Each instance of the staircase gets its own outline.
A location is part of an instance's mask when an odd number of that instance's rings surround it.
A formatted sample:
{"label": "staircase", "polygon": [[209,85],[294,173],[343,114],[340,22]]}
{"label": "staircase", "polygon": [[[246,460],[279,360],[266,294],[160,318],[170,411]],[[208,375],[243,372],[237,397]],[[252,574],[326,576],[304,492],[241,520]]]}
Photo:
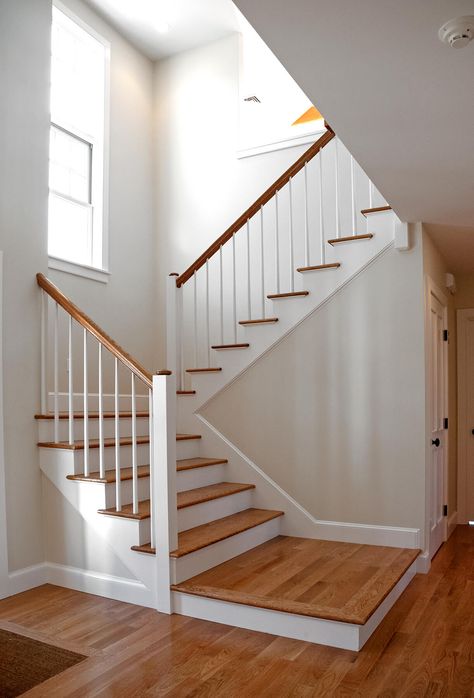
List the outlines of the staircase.
{"label": "staircase", "polygon": [[[319,522],[310,521],[302,509],[199,416],[200,408],[394,242],[395,216],[328,126],[325,134],[244,213],[184,274],[169,276],[168,303],[168,369],[152,376],[40,273],[37,278],[42,291],[42,411],[38,414],[40,466],[44,475],[107,543],[136,580],[129,600],[168,612],[175,612],[352,649],[360,648],[415,574],[417,550],[367,546],[363,541],[340,542]],[[331,555],[338,560],[362,559],[352,571],[354,586],[339,593],[348,569],[326,562]],[[358,614],[352,608],[360,585],[366,585],[367,598]],[[60,349],[67,343],[68,373],[62,377]],[[268,570],[282,575],[279,583],[268,586]],[[314,591],[323,585],[333,590],[324,598]],[[294,599],[291,590],[301,589]]]}

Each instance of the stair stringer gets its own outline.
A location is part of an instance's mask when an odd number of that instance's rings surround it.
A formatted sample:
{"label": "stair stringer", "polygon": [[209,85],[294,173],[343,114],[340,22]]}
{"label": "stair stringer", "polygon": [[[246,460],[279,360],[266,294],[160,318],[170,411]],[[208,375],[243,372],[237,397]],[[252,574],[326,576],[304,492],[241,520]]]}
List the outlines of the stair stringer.
{"label": "stair stringer", "polygon": [[98,510],[104,507],[106,502],[105,491],[106,485],[101,483],[80,482],[68,480],[66,476],[74,470],[74,452],[59,449],[51,450],[47,457],[40,458],[40,467],[43,474],[95,532],[127,569],[131,576],[126,582],[136,582],[136,600],[127,599],[131,602],[156,609],[156,581],[155,556],[138,555],[131,550],[131,546],[137,544],[140,522],[118,517],[110,517],[99,514]]}
{"label": "stair stringer", "polygon": [[278,316],[279,322],[262,327],[256,326],[247,326],[239,330],[238,341],[249,342],[250,348],[225,351],[211,350],[211,365],[222,367],[222,371],[214,373],[192,374],[192,385],[196,392],[194,396],[187,396],[178,402],[178,428],[186,431],[192,422],[186,421],[186,416],[193,412],[197,412],[211,399],[237,378],[259,359],[287,336],[302,322],[316,312],[336,294],[377,259],[380,255],[393,246],[395,226],[399,219],[392,210],[370,215],[370,231],[375,234],[371,240],[359,242],[349,242],[328,250],[326,261],[341,261],[340,269],[304,274],[298,286],[310,291],[309,296],[286,300],[267,301],[267,316]]}

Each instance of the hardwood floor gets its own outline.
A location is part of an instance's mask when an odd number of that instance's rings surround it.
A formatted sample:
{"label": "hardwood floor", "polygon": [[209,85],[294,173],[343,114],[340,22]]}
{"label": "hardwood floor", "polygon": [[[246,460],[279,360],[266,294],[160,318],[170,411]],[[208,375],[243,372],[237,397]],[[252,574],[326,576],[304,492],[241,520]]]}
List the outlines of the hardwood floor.
{"label": "hardwood floor", "polygon": [[88,698],[95,696],[138,698],[149,696],[202,696],[296,698],[329,696],[367,698],[378,696],[388,698],[427,696],[465,698],[474,696],[474,528],[458,527],[449,541],[436,556],[429,574],[416,577],[359,654],[177,616],[165,616],[150,610],[47,585],[0,602],[0,626],[88,655],[88,660],[25,694],[31,698]]}
{"label": "hardwood floor", "polygon": [[200,596],[290,613],[362,625],[368,620],[419,555],[419,550],[363,545],[284,536],[279,536],[212,569],[174,586],[174,590]]}

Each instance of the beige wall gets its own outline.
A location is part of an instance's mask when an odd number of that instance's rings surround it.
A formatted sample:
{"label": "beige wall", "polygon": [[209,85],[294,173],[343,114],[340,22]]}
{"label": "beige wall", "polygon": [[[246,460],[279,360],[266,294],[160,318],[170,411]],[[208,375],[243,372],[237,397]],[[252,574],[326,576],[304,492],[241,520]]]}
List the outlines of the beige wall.
{"label": "beige wall", "polygon": [[447,298],[448,306],[448,329],[449,333],[448,352],[448,408],[449,430],[448,463],[448,517],[457,510],[457,375],[456,320],[455,306],[457,297],[450,294],[446,288],[445,281],[446,273],[450,271],[443,257],[427,232],[423,229],[423,263],[424,273],[430,277]]}
{"label": "beige wall", "polygon": [[416,235],[412,250],[401,253],[392,248],[261,358],[223,392],[215,397],[202,412],[206,418],[300,504],[318,519],[370,524],[424,528],[425,507],[425,402],[422,258],[421,237]]}

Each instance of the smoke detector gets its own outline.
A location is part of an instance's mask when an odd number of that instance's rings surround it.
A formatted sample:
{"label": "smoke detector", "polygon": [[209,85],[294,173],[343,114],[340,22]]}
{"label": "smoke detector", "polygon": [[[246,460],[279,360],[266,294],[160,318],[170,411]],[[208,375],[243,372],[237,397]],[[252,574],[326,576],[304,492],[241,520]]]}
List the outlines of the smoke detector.
{"label": "smoke detector", "polygon": [[464,16],[450,20],[441,27],[438,33],[440,40],[453,48],[464,48],[474,37],[474,16]]}

